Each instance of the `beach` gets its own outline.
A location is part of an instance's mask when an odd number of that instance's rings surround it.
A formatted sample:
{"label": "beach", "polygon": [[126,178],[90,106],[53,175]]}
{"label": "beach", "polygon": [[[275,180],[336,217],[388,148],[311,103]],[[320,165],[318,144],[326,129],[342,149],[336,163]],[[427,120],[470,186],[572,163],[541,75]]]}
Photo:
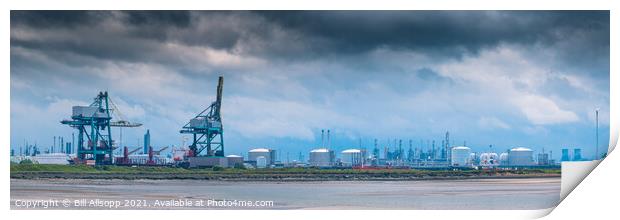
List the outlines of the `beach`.
{"label": "beach", "polygon": [[[34,179],[11,179],[11,209],[193,209],[365,209],[403,209],[407,210],[450,209],[468,210],[475,209],[512,209],[516,210],[549,208],[556,205],[560,197],[560,178],[555,177],[502,178],[402,181],[291,181],[286,182],[270,181],[241,181],[185,180],[113,179],[58,179],[54,178]],[[47,207],[26,207],[25,204],[33,204],[38,201],[58,201]]]}

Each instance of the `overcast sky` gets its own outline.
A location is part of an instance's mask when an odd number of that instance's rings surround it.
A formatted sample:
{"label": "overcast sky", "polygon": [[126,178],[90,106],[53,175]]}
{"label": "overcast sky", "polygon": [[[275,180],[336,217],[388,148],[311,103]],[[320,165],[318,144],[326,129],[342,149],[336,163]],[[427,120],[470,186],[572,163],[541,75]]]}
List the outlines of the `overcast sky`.
{"label": "overcast sky", "polygon": [[[81,12],[11,11],[11,147],[18,147],[25,141],[51,147],[54,136],[64,136],[67,141],[74,130],[58,122],[70,117],[72,105],[88,105],[100,90],[107,90],[128,120],[144,123],[143,127],[123,130],[123,145],[141,147],[143,133],[150,128],[153,146],[180,145],[182,136],[178,131],[187,121],[213,102],[219,74],[225,77],[222,113],[225,134],[226,154],[241,154],[254,147],[268,147],[278,149],[296,160],[298,153],[320,146],[320,129],[332,129],[332,149],[341,150],[358,146],[361,138],[363,147],[371,148],[374,137],[382,147],[395,139],[413,140],[414,147],[420,147],[420,141],[435,140],[440,143],[446,131],[450,131],[452,144],[462,145],[464,141],[476,151],[487,150],[492,143],[495,151],[503,151],[516,146],[524,146],[539,150],[553,150],[553,158],[560,158],[560,148],[583,148],[584,157],[593,157],[595,141],[595,109],[600,108],[601,151],[606,150],[609,136],[609,12],[549,11],[442,11],[362,12],[358,11],[300,12],[141,12],[95,11]],[[118,143],[119,128],[112,130]]]}

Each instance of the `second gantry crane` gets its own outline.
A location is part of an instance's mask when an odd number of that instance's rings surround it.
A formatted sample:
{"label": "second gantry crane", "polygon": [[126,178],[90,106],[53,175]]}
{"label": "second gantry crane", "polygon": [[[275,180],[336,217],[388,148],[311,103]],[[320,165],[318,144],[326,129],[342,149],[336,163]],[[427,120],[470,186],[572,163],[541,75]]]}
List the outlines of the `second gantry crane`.
{"label": "second gantry crane", "polygon": [[216,101],[212,102],[210,106],[201,112],[182,127],[179,133],[186,134],[192,134],[193,138],[192,144],[189,146],[190,150],[190,156],[199,156],[206,148],[206,156],[224,156],[223,126],[220,112],[221,108],[222,98],[223,77],[221,75],[218,81]]}

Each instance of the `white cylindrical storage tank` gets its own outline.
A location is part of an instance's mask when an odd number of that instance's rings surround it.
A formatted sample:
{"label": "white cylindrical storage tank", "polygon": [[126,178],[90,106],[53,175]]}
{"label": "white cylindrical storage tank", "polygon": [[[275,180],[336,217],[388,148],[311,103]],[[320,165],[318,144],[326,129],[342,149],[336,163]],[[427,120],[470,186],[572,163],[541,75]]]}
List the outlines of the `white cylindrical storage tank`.
{"label": "white cylindrical storage tank", "polygon": [[335,158],[334,152],[331,150],[324,148],[318,148],[320,149],[315,149],[311,151],[310,152],[309,162],[310,166],[321,167],[328,167],[333,166]]}
{"label": "white cylindrical storage tank", "polygon": [[267,161],[266,157],[262,156],[258,156],[256,159],[256,167],[259,168],[266,168],[267,166]]}
{"label": "white cylindrical storage tank", "polygon": [[267,163],[268,164],[272,164],[274,158],[271,157],[272,153],[271,154],[272,150],[271,149],[263,148],[255,148],[257,149],[253,149],[248,152],[248,161],[256,161],[257,163],[257,158],[261,156],[265,158]]}
{"label": "white cylindrical storage tank", "polygon": [[348,149],[341,152],[341,159],[343,166],[358,166],[362,165],[362,161],[363,159],[361,150],[357,149]]}
{"label": "white cylindrical storage tank", "polygon": [[511,149],[508,154],[508,165],[513,166],[530,166],[534,164],[533,161],[533,150],[523,147],[518,147]]}
{"label": "white cylindrical storage tank", "polygon": [[458,147],[453,147],[451,150],[451,165],[454,166],[467,166],[471,164],[470,161],[470,156],[471,150],[469,147],[461,146],[456,146]]}
{"label": "white cylindrical storage tank", "polygon": [[243,166],[243,157],[238,155],[228,155],[227,157],[226,155],[227,163],[228,167],[238,167]]}

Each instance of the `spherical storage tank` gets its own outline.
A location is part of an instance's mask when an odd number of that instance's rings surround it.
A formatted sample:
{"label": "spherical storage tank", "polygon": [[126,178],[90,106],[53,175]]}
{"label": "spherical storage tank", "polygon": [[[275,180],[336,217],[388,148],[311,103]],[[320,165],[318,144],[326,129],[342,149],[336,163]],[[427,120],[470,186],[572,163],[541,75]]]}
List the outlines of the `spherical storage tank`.
{"label": "spherical storage tank", "polygon": [[508,153],[508,165],[513,166],[529,166],[533,165],[533,152],[531,149],[523,147],[518,147],[511,149]]}
{"label": "spherical storage tank", "polygon": [[362,164],[362,154],[361,150],[357,149],[348,149],[341,152],[341,160],[343,165],[346,166],[358,166]]}
{"label": "spherical storage tank", "polygon": [[451,150],[451,165],[454,166],[467,166],[471,164],[470,161],[470,156],[471,150],[469,147],[461,146],[456,146],[458,147],[453,147]]}
{"label": "spherical storage tank", "polygon": [[480,165],[483,166],[494,166],[499,165],[499,156],[495,153],[482,153],[479,158],[480,160]]}
{"label": "spherical storage tank", "polygon": [[310,152],[309,162],[310,166],[322,167],[326,167],[333,166],[335,158],[335,155],[333,151],[325,148],[318,148],[320,149],[315,149],[311,151]]}

